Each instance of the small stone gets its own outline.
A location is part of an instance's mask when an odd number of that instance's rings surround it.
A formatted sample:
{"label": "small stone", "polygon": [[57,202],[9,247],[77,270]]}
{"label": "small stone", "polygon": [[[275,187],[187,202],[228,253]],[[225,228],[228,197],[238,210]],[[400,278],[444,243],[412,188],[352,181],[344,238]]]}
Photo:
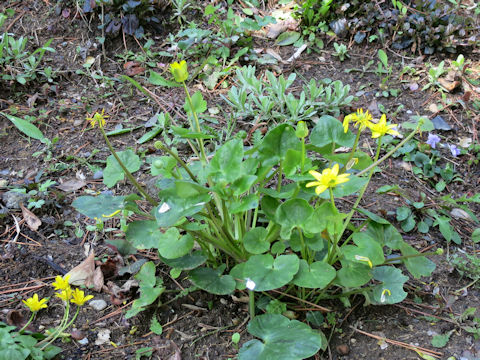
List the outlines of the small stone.
{"label": "small stone", "polygon": [[450,215],[455,218],[459,219],[468,220],[472,220],[470,216],[465,210],[459,208],[455,208],[451,210]]}
{"label": "small stone", "polygon": [[89,302],[89,306],[98,311],[104,310],[107,306],[107,302],[101,299],[96,299]]}
{"label": "small stone", "polygon": [[78,340],[78,343],[81,345],[87,345],[89,342],[87,337],[82,338],[84,339]]}
{"label": "small stone", "polygon": [[24,201],[28,196],[27,194],[21,193],[14,191],[11,190],[6,192],[2,195],[2,199],[5,205],[8,209],[20,209],[20,203],[23,203]]}
{"label": "small stone", "polygon": [[0,178],[0,188],[6,188],[8,184],[8,180]]}
{"label": "small stone", "polygon": [[349,346],[345,344],[341,344],[336,347],[337,352],[341,355],[348,355],[350,351]]}
{"label": "small stone", "polygon": [[80,330],[76,329],[72,331],[70,335],[75,340],[81,340],[85,338],[85,333]]}
{"label": "small stone", "polygon": [[101,170],[96,171],[93,175],[93,179],[96,180],[103,178],[103,171]]}
{"label": "small stone", "polygon": [[355,338],[351,338],[350,341],[352,344],[355,344],[357,340]]}

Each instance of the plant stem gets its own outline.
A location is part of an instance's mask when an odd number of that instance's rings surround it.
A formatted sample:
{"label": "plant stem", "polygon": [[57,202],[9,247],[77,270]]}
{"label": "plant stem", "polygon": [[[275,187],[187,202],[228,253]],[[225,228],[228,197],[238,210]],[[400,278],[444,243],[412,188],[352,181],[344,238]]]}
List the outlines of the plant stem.
{"label": "plant stem", "polygon": [[380,265],[385,265],[397,262],[398,261],[402,261],[406,259],[418,257],[425,257],[429,256],[438,255],[438,253],[436,252],[427,252],[423,253],[416,253],[414,254],[401,256],[388,259],[382,264]]}
{"label": "plant stem", "polygon": [[[200,133],[202,131],[201,130],[198,117],[196,112],[191,98],[187,87],[184,81],[183,83],[184,89],[186,94],[188,103],[189,103],[190,109],[193,115],[195,121],[196,131]],[[206,156],[205,151],[203,140],[203,139],[199,138],[198,141],[200,149],[202,162],[204,164],[208,163],[208,160]]]}
{"label": "plant stem", "polygon": [[22,333],[28,326],[33,320],[36,314],[36,312],[32,312],[32,313],[29,319],[25,325],[18,331],[19,334],[23,334]]}
{"label": "plant stem", "polygon": [[248,290],[249,296],[249,305],[250,321],[254,319],[255,315],[255,304],[254,291],[250,290]]}
{"label": "plant stem", "polygon": [[110,151],[117,161],[127,177],[135,187],[150,204],[154,206],[158,205],[157,201],[152,198],[143,188],[136,180],[133,176],[125,166],[117,154],[110,142],[100,122],[99,121],[100,125],[99,127],[101,132]]}

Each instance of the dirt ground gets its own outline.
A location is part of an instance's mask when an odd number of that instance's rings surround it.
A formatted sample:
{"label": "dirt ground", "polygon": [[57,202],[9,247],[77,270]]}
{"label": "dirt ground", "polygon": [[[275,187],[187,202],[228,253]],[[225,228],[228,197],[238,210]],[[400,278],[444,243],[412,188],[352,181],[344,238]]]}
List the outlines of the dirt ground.
{"label": "dirt ground", "polygon": [[[124,61],[115,56],[129,50],[136,53],[141,51],[136,41],[119,37],[106,42],[106,60],[102,56],[102,49],[94,37],[101,35],[95,24],[75,16],[75,7],[68,7],[70,14],[67,18],[53,5],[38,1],[7,1],[1,7],[14,8],[19,16],[8,30],[18,36],[33,36],[37,46],[53,37],[52,46],[57,52],[45,54],[45,62],[60,74],[53,84],[34,84],[24,87],[12,84],[0,88],[0,110],[16,107],[18,114],[38,116],[37,124],[48,139],[59,138],[49,151],[34,158],[32,154],[45,150],[45,145],[21,135],[5,117],[0,118],[0,196],[15,186],[33,190],[35,184],[49,179],[61,183],[84,175],[86,186],[79,190],[67,192],[51,187],[42,207],[32,211],[43,222],[38,231],[31,231],[22,219],[22,210],[13,209],[0,219],[0,320],[7,321],[13,310],[27,315],[21,301],[36,292],[42,297],[52,296],[53,292],[48,285],[56,275],[63,274],[84,260],[88,251],[93,248],[97,257],[129,265],[140,259],[159,261],[155,253],[142,252],[120,259],[116,252],[106,241],[118,238],[119,230],[97,234],[84,229],[93,222],[78,213],[69,204],[88,189],[91,193],[107,190],[95,173],[103,166],[109,153],[99,132],[90,130],[86,117],[103,108],[109,116],[107,131],[120,124],[130,127],[142,125],[161,109],[131,87],[116,81],[106,87],[98,79],[75,73],[85,62],[77,49],[85,49],[96,61],[95,68],[111,79],[125,73]],[[232,296],[213,296],[199,290],[177,298],[177,291],[189,287],[189,281],[181,276],[177,281],[170,277],[168,268],[161,265],[160,270],[168,291],[162,297],[162,304],[127,320],[123,316],[135,294],[120,302],[107,292],[94,293],[96,299],[104,299],[108,306],[100,312],[85,305],[75,323],[86,336],[88,343],[56,343],[64,350],[59,359],[134,359],[137,349],[154,347],[154,359],[234,359],[237,351],[230,337],[235,332],[241,333],[241,343],[252,338],[246,331],[249,305],[241,300],[241,291]],[[444,255],[431,258],[438,265],[432,277],[420,280],[410,279],[407,284],[409,295],[401,304],[389,306],[365,306],[363,297],[352,298],[350,309],[335,302],[321,304],[335,310],[334,322],[322,330],[330,340],[328,349],[314,359],[420,359],[418,354],[400,345],[379,339],[383,338],[436,351],[440,359],[480,359],[480,340],[460,329],[453,319],[470,307],[480,309],[480,288],[472,286],[460,291],[471,282],[447,262]],[[299,74],[294,89],[300,89],[302,80],[329,78],[351,85],[350,93],[359,95],[354,107],[376,109],[379,102],[388,109],[404,106],[394,120],[400,124],[416,114],[430,116],[428,105],[440,100],[440,94],[430,91],[410,90],[408,82],[394,85],[401,90],[398,97],[377,98],[379,79],[374,73],[345,72],[344,69],[359,68],[376,58],[378,48],[372,45],[352,46],[349,51],[350,59],[340,63],[333,55],[333,46],[330,42],[321,53],[303,54],[293,66],[284,67],[284,74],[294,71]],[[362,202],[362,206],[383,216],[395,224],[395,216],[390,213],[403,204],[403,200],[393,194],[379,195],[374,192],[381,186],[399,184],[412,198],[419,198],[421,191],[429,194],[428,185],[402,166],[398,157],[384,164],[382,172],[375,174],[370,192]],[[479,193],[479,166],[466,164],[471,154],[454,159],[456,170],[465,181],[448,186],[447,190],[457,196]],[[440,114],[453,129],[444,136],[456,139],[476,133],[477,120],[469,118],[461,107],[454,107]],[[448,248],[437,228],[427,234],[407,233],[404,238],[419,251],[434,246]],[[183,100],[178,91],[149,85],[144,80],[146,73],[134,77],[160,97],[166,109],[181,108]],[[117,150],[132,146],[139,152],[152,153],[156,151],[151,145],[137,145],[135,141],[147,130],[142,129],[110,138]],[[468,241],[475,225],[465,220],[454,219],[452,223],[463,239],[462,245],[449,244],[450,253],[461,251],[472,253],[472,244]],[[37,331],[54,326],[60,321],[57,307],[40,312],[33,326]],[[426,59],[389,52],[389,58],[398,64],[421,66]],[[452,334],[446,346],[439,349],[431,346],[432,335],[448,333],[452,329]],[[226,90],[216,90],[204,94],[210,105],[226,106],[218,95]],[[154,315],[163,327],[162,336],[149,333],[150,320]],[[114,274],[106,280],[121,287],[131,276],[127,273],[123,275]],[[128,193],[130,186],[123,181],[110,191],[119,195]],[[159,50],[170,28],[165,27],[162,32],[153,36]],[[108,341],[96,345],[98,334],[106,330],[111,333]],[[285,58],[295,51],[291,46],[276,49]],[[439,63],[445,56],[438,53],[427,62]],[[477,59],[480,53],[476,50],[465,58]],[[116,227],[115,220],[110,220],[105,227]],[[140,181],[147,182],[148,176],[139,175]],[[77,227],[85,230],[80,237],[76,232]],[[479,206],[470,207],[478,215]],[[369,149],[366,141],[362,146]]]}

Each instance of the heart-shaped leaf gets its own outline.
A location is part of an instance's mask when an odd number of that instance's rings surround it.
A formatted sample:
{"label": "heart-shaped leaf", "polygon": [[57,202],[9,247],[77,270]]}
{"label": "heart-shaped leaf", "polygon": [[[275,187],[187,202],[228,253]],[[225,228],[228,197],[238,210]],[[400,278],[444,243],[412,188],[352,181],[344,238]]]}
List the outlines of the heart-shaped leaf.
{"label": "heart-shaped leaf", "polygon": [[340,285],[348,288],[359,287],[369,282],[372,277],[371,273],[371,269],[363,264],[357,262],[353,262],[346,260],[341,261],[342,266],[340,270],[337,271],[337,276],[335,282]]}
{"label": "heart-shaped leaf", "polygon": [[353,235],[353,240],[356,246],[352,245],[346,245],[343,249],[343,254],[347,260],[354,262],[358,262],[362,263],[367,266],[375,266],[384,263],[384,255],[383,250],[380,244],[373,239],[367,234],[358,232]]}
{"label": "heart-shaped leaf", "polygon": [[159,254],[163,257],[167,259],[176,259],[181,257],[189,253],[192,249],[194,245],[194,241],[193,237],[189,234],[184,235],[180,236],[179,230],[175,227],[171,227],[161,235],[158,241],[158,248]]}
{"label": "heart-shaped leaf", "polygon": [[296,285],[301,287],[308,288],[316,288],[320,290],[326,287],[336,276],[336,272],[334,268],[330,265],[326,263],[322,262],[315,262],[309,265],[306,260],[301,259],[298,273],[295,276],[292,282]]}
{"label": "heart-shaped leaf", "polygon": [[232,293],[235,289],[236,284],[234,278],[229,275],[221,275],[225,269],[225,265],[223,265],[216,269],[202,267],[204,268],[197,268],[193,270],[189,273],[189,277],[193,284],[198,287],[204,290],[213,294],[220,295],[226,295]]}
{"label": "heart-shaped leaf", "polygon": [[320,148],[330,144],[334,143],[338,146],[348,147],[352,147],[354,143],[355,139],[355,135],[351,132],[345,133],[343,127],[342,123],[335,118],[328,115],[321,116],[316,125],[312,130],[310,137],[310,143]]}
{"label": "heart-shaped leaf", "polygon": [[[419,257],[413,257],[405,259],[403,261],[406,267],[411,274],[417,279],[423,276],[430,276],[436,267],[435,263],[425,257],[421,256]],[[400,245],[400,250],[403,256],[416,255],[420,253],[410,245],[403,241]]]}
{"label": "heart-shaped leaf", "polygon": [[322,338],[319,332],[313,330],[306,324],[295,320],[291,320],[279,314],[263,314],[255,317],[249,324],[247,328],[248,332],[252,335],[260,338],[264,341],[260,341],[256,339],[246,342],[239,351],[239,360],[299,360],[307,358],[317,353],[322,346]]}
{"label": "heart-shaped leaf", "polygon": [[[123,170],[115,158],[114,155],[110,155],[107,159],[107,165],[103,172],[103,182],[106,186],[110,188],[114,186],[118,181],[122,181],[124,179],[125,175]],[[134,153],[131,149],[130,149],[116,153],[120,159],[130,173],[134,173],[140,169],[141,162],[139,156]]]}
{"label": "heart-shaped leaf", "polygon": [[206,260],[206,256],[200,251],[195,251],[191,253],[178,258],[172,259],[168,259],[161,256],[160,257],[161,260],[170,267],[183,270],[191,270],[196,268],[203,264]]}
{"label": "heart-shaped leaf", "polygon": [[88,217],[92,219],[99,218],[97,219],[102,219],[102,217],[108,216],[124,208],[125,196],[116,196],[105,194],[101,194],[97,196],[81,196],[73,201],[72,206],[79,212]]}
{"label": "heart-shaped leaf", "polygon": [[407,294],[403,289],[403,285],[408,279],[408,277],[402,274],[401,270],[391,266],[381,266],[373,269],[372,272],[374,279],[383,282],[378,285],[372,290],[373,300],[379,304],[392,304],[401,302],[406,298]]}
{"label": "heart-shaped leaf", "polygon": [[264,165],[273,165],[285,159],[288,149],[301,150],[301,144],[298,138],[296,137],[294,128],[290,125],[286,124],[281,124],[276,127],[267,133],[259,147],[260,159]]}
{"label": "heart-shaped leaf", "polygon": [[270,249],[270,243],[266,239],[267,233],[268,233],[266,229],[262,227],[257,227],[250,230],[244,235],[243,242],[245,248],[249,253],[254,254],[262,254]]}
{"label": "heart-shaped leaf", "polygon": [[[206,111],[207,109],[207,103],[203,98],[202,92],[198,91],[191,96],[191,99],[194,111],[198,114],[200,114]],[[184,108],[187,113],[191,113],[191,109],[190,105],[188,101],[186,101],[184,107]]]}
{"label": "heart-shaped leaf", "polygon": [[232,183],[243,174],[238,170],[240,169],[244,153],[242,140],[238,139],[234,139],[225,143],[216,152],[210,163],[210,174],[217,184],[219,182]]}
{"label": "heart-shaped leaf", "polygon": [[306,200],[297,198],[288,200],[281,204],[277,209],[275,215],[275,219],[277,223],[281,225],[281,234],[282,239],[290,239],[292,229],[298,227],[303,228],[304,223],[310,218],[314,211],[312,207]]}
{"label": "heart-shaped leaf", "polygon": [[243,268],[243,279],[247,278],[251,280],[255,283],[254,291],[266,291],[278,288],[290,282],[298,271],[299,267],[299,260],[297,256],[293,254],[287,255],[280,255],[275,259],[269,253],[264,255],[254,255],[246,262]]}
{"label": "heart-shaped leaf", "polygon": [[134,221],[129,224],[125,235],[128,242],[132,244],[135,248],[140,249],[157,249],[159,245],[159,239],[163,236],[156,221]]}

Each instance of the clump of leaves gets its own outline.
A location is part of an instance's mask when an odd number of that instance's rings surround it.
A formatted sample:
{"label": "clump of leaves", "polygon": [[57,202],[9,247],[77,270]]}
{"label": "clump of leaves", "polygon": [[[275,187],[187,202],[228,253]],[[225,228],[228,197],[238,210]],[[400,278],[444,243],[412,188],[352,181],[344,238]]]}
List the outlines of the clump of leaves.
{"label": "clump of leaves", "polygon": [[437,51],[457,52],[459,47],[474,46],[477,41],[478,18],[471,9],[464,9],[454,2],[421,0],[391,1],[386,1],[382,3],[358,0],[329,2],[324,0],[307,0],[300,1],[301,5],[297,11],[298,16],[302,19],[302,26],[310,28],[315,25],[321,32],[333,31],[337,36],[344,37],[351,33],[357,43],[361,43],[370,34],[370,42],[377,38],[384,42],[386,36],[393,36],[392,47],[397,50],[408,49],[426,54],[432,54]]}
{"label": "clump of leaves", "polygon": [[132,35],[138,38],[142,37],[144,32],[143,26],[147,24],[155,26],[160,24],[160,20],[153,14],[166,8],[167,3],[162,1],[148,0],[121,0],[105,1],[85,0],[83,10],[86,14],[92,12],[98,8],[105,6],[101,13],[104,14],[103,26],[107,35],[117,35],[122,30],[125,34]]}

